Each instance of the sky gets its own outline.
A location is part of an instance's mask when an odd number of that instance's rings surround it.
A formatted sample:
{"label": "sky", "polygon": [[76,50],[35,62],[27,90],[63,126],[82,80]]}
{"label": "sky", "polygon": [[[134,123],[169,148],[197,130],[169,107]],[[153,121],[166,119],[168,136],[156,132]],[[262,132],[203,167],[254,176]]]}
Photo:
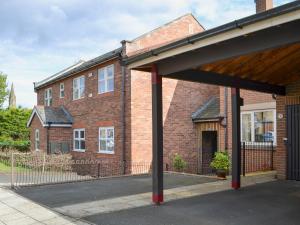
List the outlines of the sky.
{"label": "sky", "polygon": [[[33,82],[41,80],[73,64],[81,59],[88,60],[119,47],[122,40],[130,40],[136,37],[187,13],[192,13],[206,29],[214,27],[255,13],[255,7],[254,0],[135,0],[19,0],[0,0],[0,71],[8,75],[8,84],[14,83],[17,101],[17,105],[32,108],[36,103],[36,95],[33,89]],[[274,6],[279,6],[292,0],[274,0]]]}

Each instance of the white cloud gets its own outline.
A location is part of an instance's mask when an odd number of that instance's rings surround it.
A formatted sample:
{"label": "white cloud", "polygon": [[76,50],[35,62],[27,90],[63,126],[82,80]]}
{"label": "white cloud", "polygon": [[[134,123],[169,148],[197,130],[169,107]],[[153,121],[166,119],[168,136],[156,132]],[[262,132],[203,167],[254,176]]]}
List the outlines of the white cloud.
{"label": "white cloud", "polygon": [[[124,39],[132,39],[169,21],[189,12],[193,13],[204,27],[210,28],[254,13],[254,0],[248,0],[145,0],[141,1],[131,0],[124,1],[116,0],[42,0],[33,0],[29,1],[11,0],[9,1],[0,1],[0,70],[7,74],[10,82],[14,82],[17,99],[17,103],[23,106],[32,107],[36,102],[36,97],[33,91],[33,82],[43,79],[80,59],[90,59],[120,46],[120,41]],[[288,0],[275,0],[275,6],[286,2]]]}

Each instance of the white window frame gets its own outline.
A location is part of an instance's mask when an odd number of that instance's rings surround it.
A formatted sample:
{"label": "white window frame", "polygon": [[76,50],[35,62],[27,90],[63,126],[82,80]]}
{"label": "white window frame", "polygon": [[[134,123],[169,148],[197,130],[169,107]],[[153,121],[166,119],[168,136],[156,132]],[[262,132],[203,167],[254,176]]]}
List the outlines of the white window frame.
{"label": "white window frame", "polygon": [[[73,132],[73,151],[80,152],[85,152],[86,146],[86,142],[85,145],[85,149],[79,148],[81,149],[77,149],[75,148],[76,144],[75,146],[75,141],[78,140],[79,142],[83,141],[85,142],[86,135],[85,130],[84,128],[79,128],[81,129],[74,129]],[[81,138],[80,136],[80,132],[83,131],[84,131],[84,138]],[[79,132],[78,138],[75,138],[75,133],[76,131]]]}
{"label": "white window frame", "polygon": [[34,135],[35,139],[34,143],[35,145],[35,151],[40,151],[40,133],[39,129],[35,129],[35,137]]}
{"label": "white window frame", "polygon": [[[73,100],[76,100],[84,98],[85,92],[85,77],[84,75],[73,79],[73,86],[72,84],[73,88],[72,88],[73,90]],[[75,96],[75,90],[78,90],[78,96]],[[80,85],[81,83],[81,79],[83,79],[83,84],[82,88]],[[75,82],[77,82],[77,89],[75,89]],[[80,94],[83,93],[82,95]],[[83,88],[83,92],[82,90]]]}
{"label": "white window frame", "polygon": [[242,115],[249,114],[251,115],[251,143],[263,143],[261,142],[255,142],[255,122],[254,113],[261,112],[266,112],[271,111],[273,112],[274,128],[274,140],[273,145],[275,146],[277,143],[277,125],[276,114],[276,110],[274,109],[266,109],[264,110],[257,110],[245,111],[241,112],[241,141],[243,141],[243,130]]}
{"label": "white window frame", "polygon": [[[65,94],[65,88],[64,83],[60,83],[59,86],[60,94],[60,98],[64,98]],[[63,96],[62,94],[63,92]]]}
{"label": "white window frame", "polygon": [[[114,127],[110,126],[111,127],[99,127],[98,141],[99,145],[98,150],[99,153],[110,154],[114,154],[115,152],[115,134]],[[113,151],[110,151],[106,149],[107,150],[101,150],[100,147],[101,147],[100,142],[102,140],[111,140],[109,139],[113,139],[114,145]],[[108,129],[112,129],[113,131],[113,138],[107,138],[107,131]],[[101,138],[100,133],[101,135],[101,130],[105,130],[106,134],[106,137],[105,138]]]}
{"label": "white window frame", "polygon": [[46,90],[45,88],[44,97],[44,105],[47,106],[51,106],[52,104],[52,88],[47,88]]}
{"label": "white window frame", "polygon": [[[114,68],[114,64],[112,64],[107,66],[106,66],[99,69],[98,72],[98,94],[101,94],[109,92],[113,92],[114,90],[114,74],[115,70]],[[113,86],[112,90],[108,90],[108,81],[112,79],[113,81]],[[100,89],[100,84],[103,80],[105,84],[105,90],[101,92]],[[112,68],[112,76],[108,76],[108,68]],[[104,79],[100,79],[100,72],[103,71],[104,73]]]}

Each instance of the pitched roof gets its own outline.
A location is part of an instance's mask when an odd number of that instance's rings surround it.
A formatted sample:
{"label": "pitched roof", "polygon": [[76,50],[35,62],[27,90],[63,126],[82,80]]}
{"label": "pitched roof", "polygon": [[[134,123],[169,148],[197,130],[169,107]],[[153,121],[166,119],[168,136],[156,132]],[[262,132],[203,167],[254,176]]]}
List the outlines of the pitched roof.
{"label": "pitched roof", "polygon": [[43,126],[60,126],[65,127],[65,126],[69,127],[72,126],[73,120],[73,119],[69,112],[62,106],[58,107],[54,107],[44,106],[38,105],[40,106],[35,106],[29,119],[27,123],[28,128],[29,127],[31,123],[34,116],[35,115],[37,115],[39,119]]}
{"label": "pitched roof", "polygon": [[118,57],[122,50],[122,48],[118,48],[114,50],[97,57],[88,61],[81,61],[51,76],[39,82],[35,82],[34,85],[34,89],[36,90],[49,84],[65,78],[90,68],[104,62],[113,58]]}
{"label": "pitched roof", "polygon": [[202,106],[195,112],[192,115],[192,120],[195,122],[213,121],[217,121],[221,119],[222,117],[220,114],[220,102],[219,98],[215,97],[213,97],[210,99]]}

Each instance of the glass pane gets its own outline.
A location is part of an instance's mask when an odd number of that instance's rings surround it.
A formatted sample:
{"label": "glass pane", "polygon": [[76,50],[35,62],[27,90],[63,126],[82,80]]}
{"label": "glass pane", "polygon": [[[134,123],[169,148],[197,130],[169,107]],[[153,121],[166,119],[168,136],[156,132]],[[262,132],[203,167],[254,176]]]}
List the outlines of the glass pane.
{"label": "glass pane", "polygon": [[77,89],[78,87],[78,82],[77,84],[78,79],[74,79],[73,82],[73,89]]}
{"label": "glass pane", "polygon": [[80,131],[80,138],[85,138],[85,131]]}
{"label": "glass pane", "polygon": [[105,70],[101,69],[99,71],[99,78],[97,79],[101,80],[104,80],[104,71]]}
{"label": "glass pane", "polygon": [[109,77],[113,77],[114,73],[113,75],[114,70],[113,72],[114,68],[114,66],[110,66],[108,67],[107,68],[107,76]]}
{"label": "glass pane", "polygon": [[100,137],[101,139],[104,138],[102,139],[106,138],[106,133],[105,129],[100,129]]}
{"label": "glass pane", "polygon": [[251,114],[242,114],[242,141],[250,142],[251,140]]}
{"label": "glass pane", "polygon": [[107,138],[114,138],[114,130],[112,129],[107,129]]}
{"label": "glass pane", "polygon": [[100,151],[106,151],[106,140],[100,140]]}
{"label": "glass pane", "polygon": [[106,91],[113,91],[114,89],[114,79],[112,78],[113,79],[108,79],[107,81],[108,85],[107,83],[108,87],[108,90]]}
{"label": "glass pane", "polygon": [[85,96],[84,95],[85,90],[83,86],[80,90],[80,97],[79,95],[80,98]]}
{"label": "glass pane", "polygon": [[114,140],[113,139],[109,139],[107,142],[107,150],[110,151],[114,151]]}
{"label": "glass pane", "polygon": [[80,149],[79,142],[78,140],[75,140],[75,149]]}
{"label": "glass pane", "polygon": [[75,131],[75,138],[79,138],[79,131]]}
{"label": "glass pane", "polygon": [[273,111],[268,111],[264,112],[255,112],[254,114],[255,134],[255,141],[257,142],[261,142],[274,141],[274,122]]}
{"label": "glass pane", "polygon": [[104,93],[105,91],[105,81],[100,81],[99,84],[99,93]]}
{"label": "glass pane", "polygon": [[78,99],[79,97],[79,90],[78,89],[74,89],[73,92],[73,97],[74,99]]}
{"label": "glass pane", "polygon": [[81,141],[80,144],[81,142],[81,148],[79,149],[84,150],[85,150],[85,141]]}

